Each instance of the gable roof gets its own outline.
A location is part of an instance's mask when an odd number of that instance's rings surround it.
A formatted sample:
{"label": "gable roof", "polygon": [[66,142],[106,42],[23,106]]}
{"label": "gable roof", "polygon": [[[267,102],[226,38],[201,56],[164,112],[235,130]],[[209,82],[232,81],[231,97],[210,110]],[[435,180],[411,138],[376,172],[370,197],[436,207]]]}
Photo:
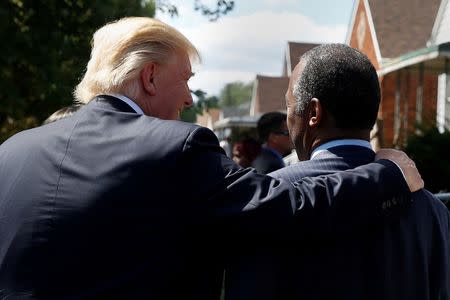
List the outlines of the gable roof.
{"label": "gable roof", "polygon": [[288,44],[285,52],[285,56],[284,58],[282,76],[290,76],[293,70],[299,61],[299,59],[304,53],[313,48],[320,45],[321,44],[310,43],[296,42],[288,41]]}
{"label": "gable roof", "polygon": [[250,115],[257,115],[273,111],[286,111],[285,98],[285,94],[288,87],[289,81],[289,77],[271,77],[267,76],[257,75],[253,89],[252,103],[251,104]]}
{"label": "gable roof", "polygon": [[434,22],[436,18],[440,2],[440,0],[368,0],[369,5],[374,27],[382,58],[393,58],[401,55],[407,52],[425,47],[431,35]]}
{"label": "gable roof", "polygon": [[450,1],[446,0],[442,0],[437,15],[433,28],[431,37],[429,41],[431,45],[441,44],[450,41]]}
{"label": "gable roof", "polygon": [[380,49],[376,35],[368,0],[360,0],[358,1],[354,1],[353,10],[350,20],[350,25],[347,31],[346,44],[359,50],[366,54],[377,70],[379,69],[382,62],[382,58],[380,53]]}

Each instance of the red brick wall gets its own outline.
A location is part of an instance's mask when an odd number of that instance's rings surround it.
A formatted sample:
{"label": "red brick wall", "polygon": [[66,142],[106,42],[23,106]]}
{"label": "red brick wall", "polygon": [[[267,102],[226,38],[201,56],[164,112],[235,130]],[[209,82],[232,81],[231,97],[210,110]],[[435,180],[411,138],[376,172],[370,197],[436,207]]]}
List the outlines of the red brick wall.
{"label": "red brick wall", "polygon": [[423,114],[423,118],[424,124],[431,125],[436,125],[437,103],[438,81],[438,76],[430,74],[430,75],[425,76],[424,81],[424,93]]}
{"label": "red brick wall", "polygon": [[[401,147],[405,145],[406,138],[416,130],[416,106],[417,90],[419,83],[419,72],[404,69],[385,75],[381,83],[382,93],[382,101],[380,107],[380,117],[383,123],[383,129],[382,134],[383,138],[382,147],[391,147],[396,145]],[[436,116],[437,94],[437,76],[432,74],[425,73],[423,87],[423,107],[422,116],[423,124],[427,125],[431,125],[435,124]],[[397,79],[400,75],[400,132],[398,141],[394,141],[394,126],[395,98],[397,86]],[[404,123],[404,118],[407,114],[407,124]]]}
{"label": "red brick wall", "polygon": [[[400,76],[400,135],[396,145],[403,146],[408,135],[415,131],[416,115],[416,105],[417,89],[419,82],[419,72],[411,70],[404,69],[389,74],[379,78],[381,87],[382,98],[379,111],[378,118],[381,119],[380,138],[381,147],[390,147],[394,146],[394,122],[395,100],[397,81],[397,76]],[[356,14],[350,38],[350,46],[359,50],[366,54],[378,71],[380,66],[376,56],[374,40],[371,35],[367,11],[363,0],[359,0]],[[437,76],[432,74],[424,74],[423,93],[423,107],[422,116],[423,124],[430,125],[435,125],[437,100]],[[357,28],[364,28],[364,38],[362,43],[358,44],[358,34],[361,38],[361,29]],[[361,18],[365,18],[365,28],[359,25]],[[407,114],[407,121],[405,125],[403,118]]]}
{"label": "red brick wall", "polygon": [[[366,8],[364,4],[364,0],[359,0],[359,2],[355,19],[353,28],[351,28],[350,46],[359,50],[368,56],[368,57],[378,71],[380,67],[376,55],[374,43],[370,30],[369,22],[368,17],[368,13],[366,12]],[[362,47],[359,47],[358,42],[358,25],[361,19],[362,14],[366,15],[365,16],[365,24],[364,39],[362,43]]]}
{"label": "red brick wall", "polygon": [[382,143],[382,147],[390,147],[392,146],[394,131],[394,116],[395,104],[396,82],[396,73],[392,73],[385,76],[384,77],[381,83],[381,92],[382,96],[380,108],[381,114],[380,118],[382,121],[383,127],[382,136],[383,140]]}

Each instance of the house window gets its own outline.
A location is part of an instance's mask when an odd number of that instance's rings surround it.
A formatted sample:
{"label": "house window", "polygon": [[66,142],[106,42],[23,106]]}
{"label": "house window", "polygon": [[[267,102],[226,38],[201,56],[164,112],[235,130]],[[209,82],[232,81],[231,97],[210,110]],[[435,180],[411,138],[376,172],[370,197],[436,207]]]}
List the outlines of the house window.
{"label": "house window", "polygon": [[400,134],[401,122],[400,111],[401,91],[401,71],[400,71],[396,73],[396,89],[395,94],[394,115],[394,145],[398,145],[400,141]]}
{"label": "house window", "polygon": [[[445,107],[445,128],[448,130],[450,130],[450,71],[448,67],[445,76],[446,80],[445,91],[445,96],[446,100]],[[447,61],[448,63],[448,58]]]}
{"label": "house window", "polygon": [[[445,73],[442,74],[438,76],[437,110],[436,120],[437,126],[439,130],[442,134],[443,131],[446,126],[446,116],[448,104],[448,95],[445,94],[448,89],[446,86],[447,77]],[[446,100],[447,97],[447,102]]]}
{"label": "house window", "polygon": [[416,96],[416,124],[420,124],[422,123],[423,105],[423,95],[424,75],[424,66],[422,62],[419,67],[419,76],[417,89]]}
{"label": "house window", "polygon": [[450,130],[450,60],[447,58],[445,62],[445,73],[439,75],[438,80],[438,88],[437,111],[437,116],[436,118],[438,130],[442,133],[445,129]]}

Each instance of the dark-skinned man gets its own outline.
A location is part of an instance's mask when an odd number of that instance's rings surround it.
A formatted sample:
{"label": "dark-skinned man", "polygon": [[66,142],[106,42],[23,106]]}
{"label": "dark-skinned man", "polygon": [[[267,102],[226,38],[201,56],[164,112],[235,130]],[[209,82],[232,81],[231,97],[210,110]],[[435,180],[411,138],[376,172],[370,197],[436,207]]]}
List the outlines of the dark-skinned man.
{"label": "dark-skinned man", "polygon": [[[330,229],[328,222],[319,221],[305,233],[305,226],[296,226],[298,235],[305,237],[301,243],[281,244],[268,240],[258,248],[251,245],[241,252],[252,254],[241,258],[240,265],[236,264],[230,273],[234,275],[244,271],[248,284],[239,284],[231,275],[228,299],[245,299],[237,295],[245,294],[247,299],[315,299],[320,300],[397,299],[449,299],[450,271],[450,214],[444,205],[425,189],[412,194],[412,202],[409,209],[394,211],[386,215],[371,226],[363,227],[349,221],[355,212],[343,212],[339,217],[348,227]],[[354,168],[374,160],[375,154],[369,142],[370,132],[376,120],[380,98],[380,89],[376,70],[365,55],[343,44],[328,44],[314,48],[303,55],[292,73],[286,97],[288,128],[300,162],[268,175],[293,182],[305,177],[323,175]],[[349,196],[348,201],[358,198],[363,204],[366,198],[356,194]],[[384,204],[386,208],[397,204],[395,199]],[[312,213],[305,219],[313,220],[318,216]],[[359,189],[358,183],[354,185],[355,191]],[[331,206],[336,205],[332,199]]]}

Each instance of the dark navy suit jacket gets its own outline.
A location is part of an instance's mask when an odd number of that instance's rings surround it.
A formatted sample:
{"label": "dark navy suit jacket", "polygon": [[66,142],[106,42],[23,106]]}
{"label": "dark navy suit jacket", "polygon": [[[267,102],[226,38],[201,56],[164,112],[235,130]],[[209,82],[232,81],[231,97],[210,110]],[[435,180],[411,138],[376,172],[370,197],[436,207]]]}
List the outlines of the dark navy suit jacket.
{"label": "dark navy suit jacket", "polygon": [[[298,231],[303,237],[302,241],[286,246],[268,240],[261,248],[247,248],[248,252],[252,253],[251,258],[236,269],[234,273],[244,272],[252,286],[260,286],[259,294],[254,293],[255,289],[248,289],[235,281],[230,283],[235,292],[229,294],[229,299],[369,299],[402,299],[407,300],[450,299],[450,214],[444,205],[425,189],[412,194],[413,201],[407,210],[394,210],[370,226],[362,227],[355,223],[349,222],[349,226],[329,232],[330,228],[329,224],[318,223],[310,233]],[[313,160],[298,163],[270,174],[276,178],[283,178],[294,182],[306,176],[315,176],[350,169],[373,161],[374,153],[369,149],[359,146],[338,146],[321,153]],[[354,194],[347,200],[365,202],[366,198],[360,194]],[[341,211],[342,217],[350,219],[356,211]],[[390,206],[396,203],[395,199],[384,204]],[[355,184],[354,190],[359,192],[359,187]],[[331,206],[336,205],[331,197]],[[247,294],[245,298],[237,295]],[[241,262],[247,260],[241,257]],[[252,272],[258,268],[258,273]],[[314,212],[310,217],[315,218]],[[305,227],[297,226],[296,229]]]}
{"label": "dark navy suit jacket", "polygon": [[[387,160],[361,169],[324,178],[302,180],[297,186],[237,167],[223,152],[216,137],[210,130],[179,121],[168,121],[137,114],[124,102],[109,96],[99,96],[72,116],[54,123],[19,133],[0,146],[0,299],[215,299],[219,297],[225,245],[235,245],[249,236],[289,239],[293,221],[315,211],[314,202],[328,203],[328,197],[343,197],[356,179],[375,196],[368,200],[372,205],[361,207],[356,203],[339,202],[344,210],[362,210],[353,220],[361,224],[381,209],[379,198],[390,198],[397,193],[393,187],[399,185],[406,191],[406,184],[400,176],[400,171]],[[367,179],[378,177],[386,184],[388,192],[381,191]],[[333,214],[316,211],[321,216],[331,224],[339,224]],[[330,211],[339,211],[330,206]]]}
{"label": "dark navy suit jacket", "polygon": [[259,154],[252,163],[252,167],[260,174],[267,174],[271,172],[275,171],[285,166],[285,165],[280,154],[275,153],[276,150],[270,149],[263,146]]}

